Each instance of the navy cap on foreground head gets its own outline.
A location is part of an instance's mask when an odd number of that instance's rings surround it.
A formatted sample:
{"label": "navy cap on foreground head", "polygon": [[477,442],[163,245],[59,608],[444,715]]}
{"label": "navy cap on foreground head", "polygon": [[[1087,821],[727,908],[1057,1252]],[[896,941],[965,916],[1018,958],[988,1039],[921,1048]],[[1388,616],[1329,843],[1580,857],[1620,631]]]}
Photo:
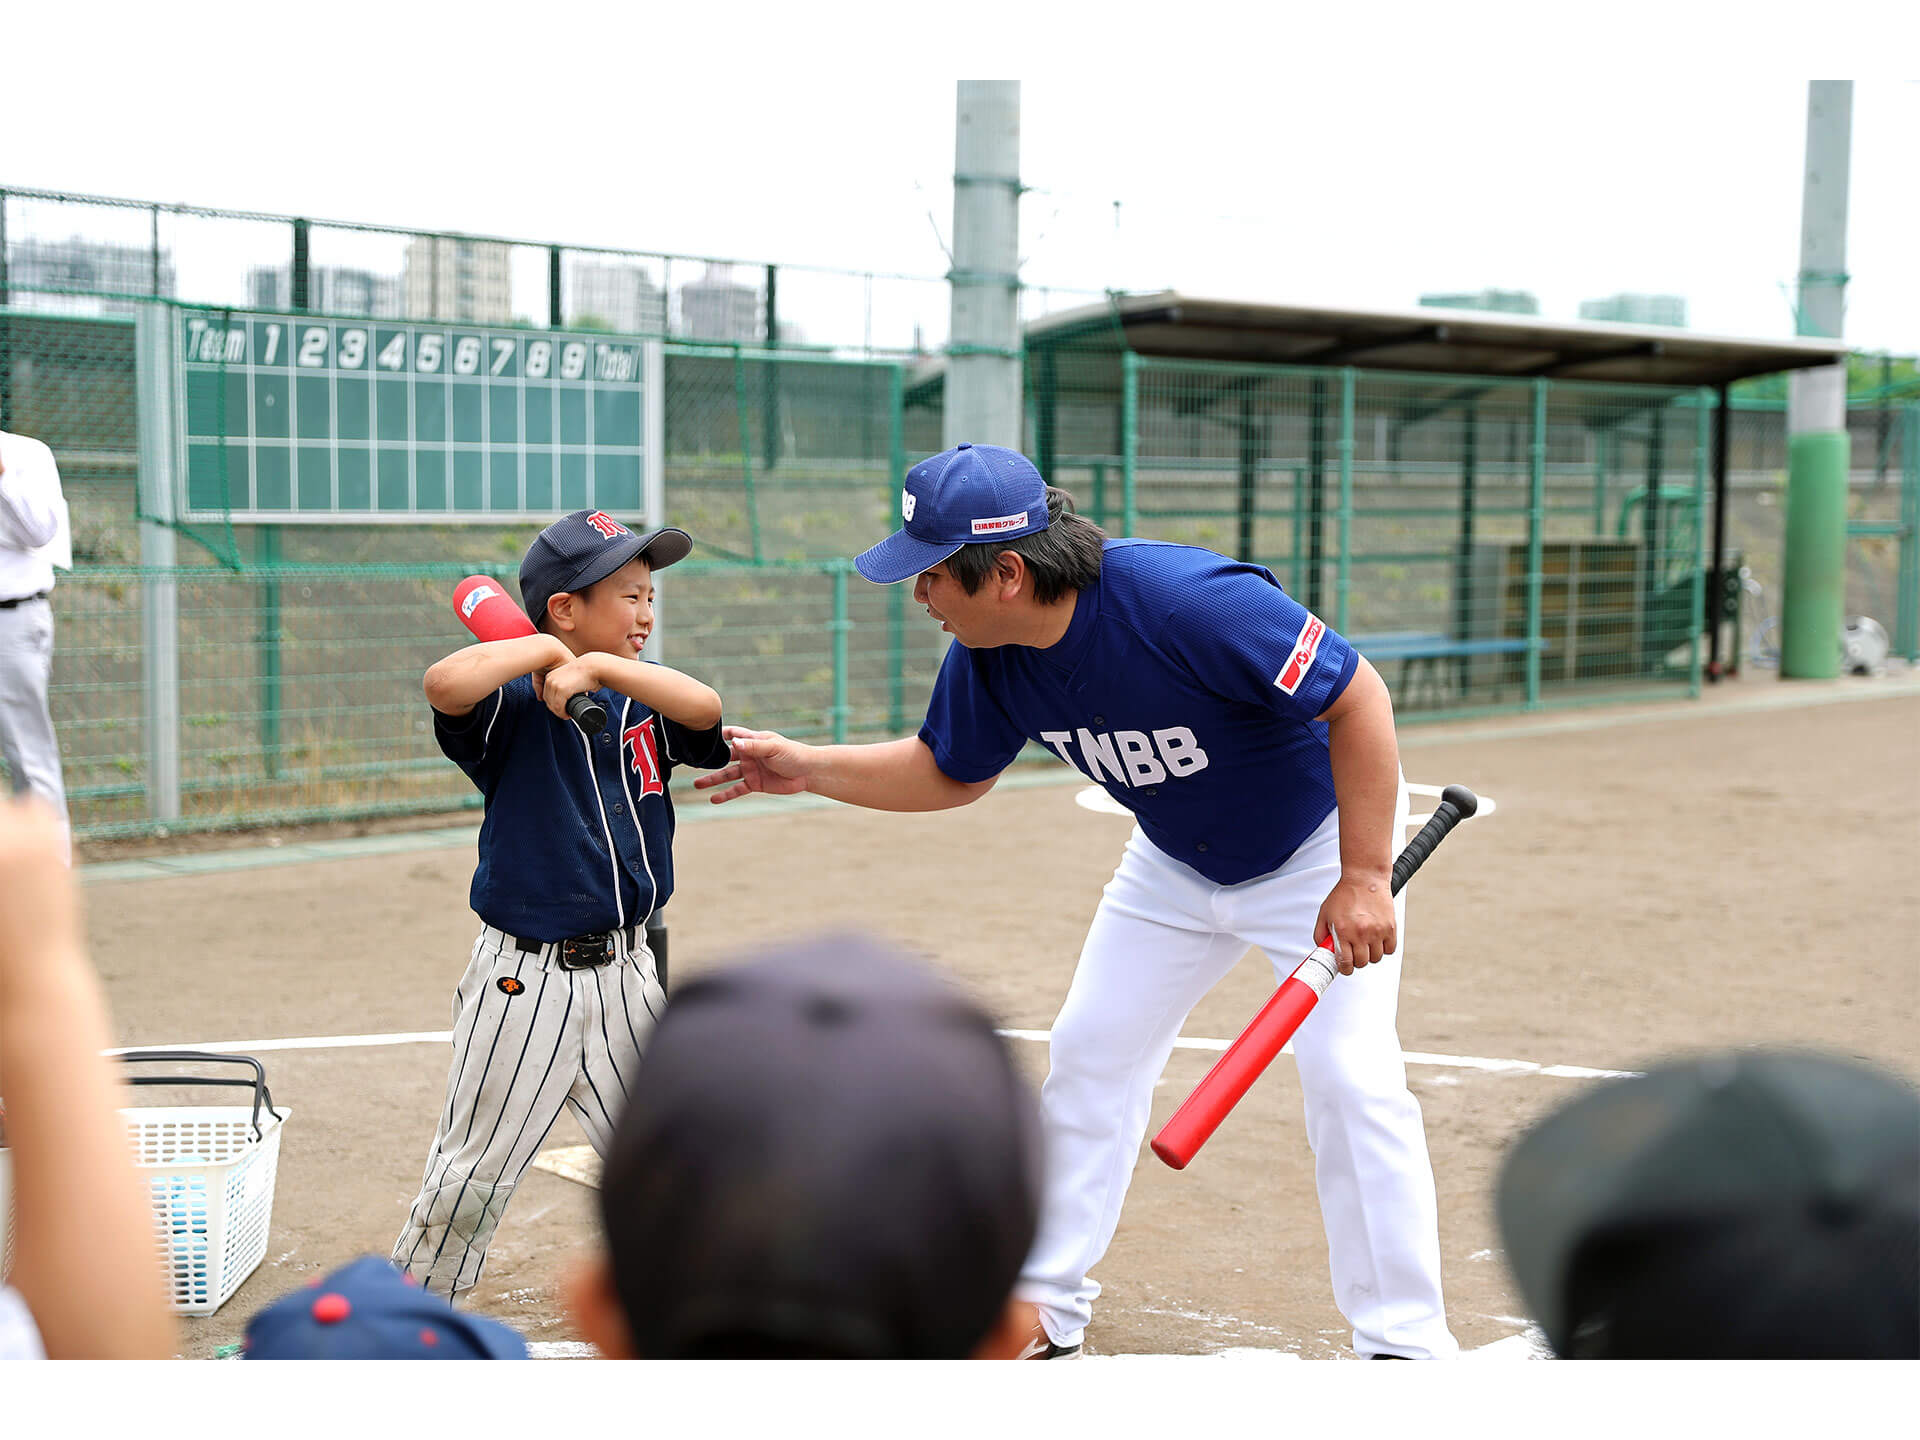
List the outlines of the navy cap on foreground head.
{"label": "navy cap on foreground head", "polygon": [[791,1355],[857,1358],[967,1358],[1004,1312],[1038,1222],[1039,1142],[1037,1106],[987,1015],[931,971],[861,939],[826,940],[700,976],[677,990],[652,1038],[605,1164],[601,1202],[612,1275],[637,1354],[651,1359]]}
{"label": "navy cap on foreground head", "polygon": [[577,592],[610,575],[636,557],[644,554],[652,570],[662,570],[689,555],[693,540],[677,528],[662,528],[638,534],[603,512],[580,509],[549,525],[534,539],[522,561],[519,575],[523,609],[537,625],[545,614],[547,601],[555,594]]}
{"label": "navy cap on foreground head", "polygon": [[1898,1079],[1853,1062],[1812,1054],[1740,1052],[1659,1067],[1643,1077],[1606,1084],[1551,1114],[1521,1138],[1504,1162],[1496,1196],[1500,1228],[1515,1280],[1558,1355],[1570,1358],[1920,1358],[1920,1096]]}
{"label": "navy cap on foreground head", "polygon": [[447,1301],[422,1289],[382,1257],[361,1258],[277,1300],[254,1315],[247,1325],[243,1355],[248,1360],[345,1359],[527,1359],[526,1341],[510,1327],[484,1317],[455,1311]]}
{"label": "navy cap on foreground head", "polygon": [[909,579],[949,558],[965,544],[1007,541],[1046,529],[1049,523],[1045,482],[1029,458],[1008,448],[964,443],[910,467],[902,491],[903,528],[855,558],[856,568],[871,582],[890,584]]}

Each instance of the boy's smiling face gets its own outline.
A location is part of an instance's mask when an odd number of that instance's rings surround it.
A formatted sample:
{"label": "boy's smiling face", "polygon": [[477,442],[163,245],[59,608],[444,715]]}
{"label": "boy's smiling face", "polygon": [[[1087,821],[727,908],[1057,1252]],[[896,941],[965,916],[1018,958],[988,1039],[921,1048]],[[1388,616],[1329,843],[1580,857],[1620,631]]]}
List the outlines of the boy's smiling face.
{"label": "boy's smiling face", "polygon": [[637,557],[580,593],[565,593],[553,596],[548,605],[548,626],[577,654],[596,651],[636,660],[654,624],[654,590],[650,566],[644,557]]}

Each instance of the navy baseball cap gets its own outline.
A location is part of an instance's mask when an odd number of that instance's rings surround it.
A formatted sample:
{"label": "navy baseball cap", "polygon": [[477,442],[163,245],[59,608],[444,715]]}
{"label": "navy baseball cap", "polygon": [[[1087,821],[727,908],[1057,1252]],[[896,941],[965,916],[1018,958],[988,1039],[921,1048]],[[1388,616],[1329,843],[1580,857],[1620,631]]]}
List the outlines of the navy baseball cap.
{"label": "navy baseball cap", "polygon": [[612,1276],[637,1354],[645,1358],[968,1358],[1003,1314],[1037,1226],[1041,1146],[1037,1104],[988,1014],[931,969],[863,939],[842,937],[791,948],[693,978],[677,989],[652,1037],[603,1169],[601,1211]]}
{"label": "navy baseball cap", "polygon": [[905,478],[902,505],[905,527],[855,558],[857,569],[871,582],[891,584],[910,579],[955,554],[964,544],[1001,542],[1044,530],[1049,524],[1045,482],[1032,462],[1018,451],[996,446],[965,443],[913,465]]}
{"label": "navy baseball cap", "polygon": [[1920,1358],[1920,1094],[1892,1075],[1849,1060],[1809,1053],[1744,1051],[1663,1065],[1640,1077],[1608,1083],[1564,1105],[1525,1134],[1503,1162],[1495,1196],[1499,1226],[1514,1279],[1557,1354],[1567,1358]]}
{"label": "navy baseball cap", "polygon": [[662,528],[638,534],[600,510],[578,510],[546,527],[533,541],[520,567],[520,588],[524,609],[537,626],[545,614],[547,602],[554,594],[577,592],[604,578],[643,554],[656,572],[685,558],[692,551],[692,537],[677,528]]}
{"label": "navy baseball cap", "polygon": [[529,1359],[526,1342],[516,1331],[497,1321],[457,1311],[444,1299],[426,1291],[385,1259],[367,1255],[266,1306],[248,1322],[242,1357],[251,1360],[346,1359]]}

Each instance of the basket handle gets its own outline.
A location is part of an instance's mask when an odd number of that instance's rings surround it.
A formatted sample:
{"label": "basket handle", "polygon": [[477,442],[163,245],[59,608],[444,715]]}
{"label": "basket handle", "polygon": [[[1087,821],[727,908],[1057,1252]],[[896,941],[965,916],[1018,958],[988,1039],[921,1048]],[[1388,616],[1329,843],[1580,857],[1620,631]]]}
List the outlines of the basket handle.
{"label": "basket handle", "polygon": [[263,1067],[256,1058],[242,1055],[226,1055],[186,1050],[135,1050],[121,1053],[118,1058],[129,1064],[157,1062],[243,1065],[252,1068],[252,1079],[229,1076],[165,1076],[137,1075],[127,1077],[127,1083],[136,1086],[165,1086],[188,1085],[231,1086],[252,1089],[253,1098],[250,1122],[256,1142],[264,1137],[257,1119],[263,1105],[276,1121],[285,1117],[275,1109],[265,1080]]}

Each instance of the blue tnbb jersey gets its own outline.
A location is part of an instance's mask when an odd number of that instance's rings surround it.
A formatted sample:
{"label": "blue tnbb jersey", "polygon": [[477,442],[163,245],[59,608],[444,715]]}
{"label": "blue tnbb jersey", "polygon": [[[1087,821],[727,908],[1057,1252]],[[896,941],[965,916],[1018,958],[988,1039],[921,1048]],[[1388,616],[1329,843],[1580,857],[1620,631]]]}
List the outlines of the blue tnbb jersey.
{"label": "blue tnbb jersey", "polygon": [[1218,884],[1237,884],[1277,870],[1336,807],[1323,713],[1350,681],[1359,659],[1348,643],[1287,594],[1268,570],[1194,547],[1139,540],[1108,540],[1098,580],[1078,594],[1069,628],[1054,647],[948,648],[920,735],[945,775],[971,783],[999,774],[1031,739],[1045,744],[1134,812],[1143,832],[1158,848]]}
{"label": "blue tnbb jersey", "polygon": [[473,781],[486,800],[470,904],[483,921],[516,936],[544,942],[642,924],[673,892],[672,843],[675,820],[666,784],[675,764],[717,769],[730,759],[719,729],[691,731],[629,697],[604,688],[590,693],[608,712],[607,726],[590,743],[572,722],[558,718],[535,697],[529,675],[509,681],[463,717],[435,713],[435,734],[441,748]]}

